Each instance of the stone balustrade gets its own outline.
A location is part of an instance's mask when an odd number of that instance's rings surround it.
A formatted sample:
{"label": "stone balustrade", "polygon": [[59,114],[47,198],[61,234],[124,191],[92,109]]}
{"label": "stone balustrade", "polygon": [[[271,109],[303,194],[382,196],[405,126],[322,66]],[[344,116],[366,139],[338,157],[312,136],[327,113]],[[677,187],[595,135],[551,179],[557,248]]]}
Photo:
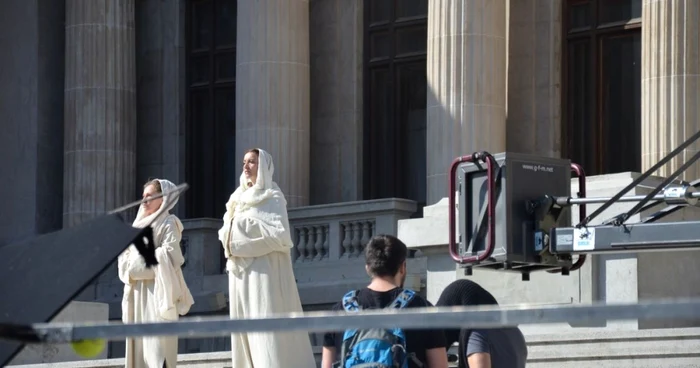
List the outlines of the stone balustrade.
{"label": "stone balustrade", "polygon": [[400,199],[382,199],[380,200],[352,202],[296,208],[289,210],[290,223],[295,247],[291,257],[296,264],[308,262],[360,258],[365,245],[372,236],[379,233],[396,234],[398,220],[408,218],[416,211],[416,204],[412,201]]}
{"label": "stone balustrade", "polygon": [[[358,220],[342,222],[314,224],[304,223],[303,219],[300,223],[292,225],[295,245],[292,254],[292,258],[294,262],[301,262],[320,261],[326,259],[347,259],[360,257],[364,246],[368,241],[376,232],[376,225],[374,219],[364,219]],[[340,245],[334,248],[334,253],[330,249],[330,228],[333,226],[339,226],[340,242],[333,241],[334,245]],[[332,240],[338,240],[337,237]]]}
{"label": "stone balustrade", "polygon": [[[389,234],[396,235],[398,220],[409,218],[416,210],[416,202],[400,199],[382,199],[378,200],[351,202],[295,208],[289,210],[290,224],[295,245],[292,255],[295,274],[304,306],[332,304],[338,296],[349,289],[363,286],[368,281],[364,266],[364,246],[373,235],[380,234]],[[409,281],[416,290],[421,288],[421,280],[425,279],[425,263],[423,259],[410,259],[409,269],[413,276]]]}
{"label": "stone balustrade", "polygon": [[[398,221],[409,218],[416,210],[416,202],[402,199],[382,199],[293,208],[288,211],[294,247],[291,254],[298,288],[305,310],[325,310],[339,300],[346,291],[366,285],[369,280],[364,268],[363,249],[368,240],[375,234],[397,234]],[[183,235],[181,245],[186,261],[183,267],[183,274],[196,301],[188,315],[228,314],[228,283],[222,246],[218,238],[218,231],[222,225],[221,219],[199,218],[182,220],[185,229]],[[120,319],[123,284],[118,280],[116,266],[112,265],[98,280],[96,287],[96,301],[108,303],[110,320]],[[230,350],[230,343],[228,338],[210,339],[188,339],[181,342],[180,353],[194,353]],[[423,289],[426,276],[425,258],[411,258],[408,265],[409,275],[406,280],[407,286],[417,290]],[[117,342],[110,344],[110,358],[123,356],[123,344]],[[320,336],[312,335],[312,342],[320,345]]]}

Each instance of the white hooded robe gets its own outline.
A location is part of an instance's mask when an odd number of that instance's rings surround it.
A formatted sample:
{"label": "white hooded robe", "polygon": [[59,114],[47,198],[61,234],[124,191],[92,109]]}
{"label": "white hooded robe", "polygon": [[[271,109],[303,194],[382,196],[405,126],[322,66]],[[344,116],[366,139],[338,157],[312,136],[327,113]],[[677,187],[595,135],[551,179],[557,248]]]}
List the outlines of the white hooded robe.
{"label": "white hooded robe", "polygon": [[[184,280],[181,269],[184,259],[180,246],[183,225],[177,217],[168,212],[177,204],[177,198],[169,203],[169,195],[165,194],[160,208],[150,216],[145,216],[141,207],[133,224],[134,227],[146,227],[152,220],[153,236],[156,247],[156,258],[160,264],[147,269],[143,259],[133,245],[118,257],[119,278],[125,284],[122,305],[122,322],[130,323],[173,321],[186,314],[194,303],[192,296]],[[156,337],[147,337],[131,338],[126,340],[125,368],[175,368],[177,364],[178,336]],[[170,181],[159,179],[163,194],[173,190],[177,187]]]}
{"label": "white hooded robe", "polygon": [[[271,156],[259,148],[258,169],[256,183],[248,188],[245,176],[241,175],[240,186],[231,196],[227,204],[223,227],[219,230],[219,238],[224,246],[229,284],[230,318],[235,319],[262,317],[278,313],[303,312],[293,271],[290,252],[293,246],[284,195],[273,180],[274,167]],[[232,366],[238,368],[311,368],[316,367],[309,336],[306,332],[238,333],[231,335]]]}

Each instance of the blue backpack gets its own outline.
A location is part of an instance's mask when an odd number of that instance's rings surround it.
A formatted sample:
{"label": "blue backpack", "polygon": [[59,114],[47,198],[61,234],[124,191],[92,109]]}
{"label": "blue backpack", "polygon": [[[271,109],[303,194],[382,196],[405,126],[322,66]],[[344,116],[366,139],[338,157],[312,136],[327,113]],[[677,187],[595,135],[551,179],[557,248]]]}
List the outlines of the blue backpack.
{"label": "blue backpack", "polygon": [[[404,331],[400,328],[389,329],[376,328],[364,330],[348,330],[344,332],[340,353],[340,361],[334,366],[344,368],[408,368],[408,358],[413,360],[420,366],[424,366],[416,359],[414,354],[409,354],[406,350],[406,337]],[[357,302],[357,290],[349,291],[344,297],[342,302],[344,309],[349,312],[357,312],[362,309]],[[416,294],[411,290],[404,289],[396,299],[385,308],[404,308],[413,298]]]}

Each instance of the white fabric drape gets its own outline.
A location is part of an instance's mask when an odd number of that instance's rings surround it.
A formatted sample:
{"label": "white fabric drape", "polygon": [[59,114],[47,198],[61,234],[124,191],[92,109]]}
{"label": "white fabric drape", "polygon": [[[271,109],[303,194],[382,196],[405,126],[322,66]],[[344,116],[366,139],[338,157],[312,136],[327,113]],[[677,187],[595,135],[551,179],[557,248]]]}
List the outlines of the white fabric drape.
{"label": "white fabric drape", "polygon": [[[118,257],[119,278],[125,284],[122,302],[122,322],[127,323],[152,322],[177,320],[180,315],[185,315],[195,302],[185,282],[181,268],[184,261],[180,246],[183,225],[177,217],[168,212],[176,205],[177,199],[169,203],[169,195],[163,195],[163,206],[150,216],[145,216],[141,206],[132,227],[146,227],[152,220],[153,236],[156,247],[157,267],[147,268],[143,259],[133,245]],[[178,337],[149,337],[126,339],[125,368],[164,368],[164,361],[168,368],[176,368],[177,362]],[[163,193],[171,192],[176,186],[170,181],[159,179]]]}
{"label": "white fabric drape", "polygon": [[[259,148],[258,169],[256,183],[248,188],[245,176],[241,175],[239,188],[232,194],[227,204],[223,227],[219,230],[219,238],[224,247],[229,281],[230,318],[239,319],[265,316],[276,313],[302,312],[302,308],[292,266],[290,251],[293,246],[284,195],[273,180],[274,167],[271,156]],[[316,366],[308,333],[302,332],[276,332],[272,333],[239,333],[231,335],[232,366],[238,368],[273,368],[280,367],[311,368]]]}

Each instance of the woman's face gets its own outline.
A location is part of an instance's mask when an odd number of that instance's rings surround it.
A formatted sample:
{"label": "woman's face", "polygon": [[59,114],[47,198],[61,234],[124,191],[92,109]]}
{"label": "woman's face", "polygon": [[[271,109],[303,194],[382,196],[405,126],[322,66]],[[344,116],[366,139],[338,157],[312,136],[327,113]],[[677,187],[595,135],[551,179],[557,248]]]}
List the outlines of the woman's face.
{"label": "woman's face", "polygon": [[156,189],[154,185],[151,184],[144,188],[143,195],[143,203],[142,205],[144,209],[144,214],[147,216],[152,214],[156,212],[161,206],[163,201],[163,197],[156,198],[151,200],[150,198],[158,194],[159,194]]}
{"label": "woman's face", "polygon": [[244,156],[243,167],[243,172],[247,180],[254,184],[256,183],[258,168],[258,155],[254,152],[249,152]]}

